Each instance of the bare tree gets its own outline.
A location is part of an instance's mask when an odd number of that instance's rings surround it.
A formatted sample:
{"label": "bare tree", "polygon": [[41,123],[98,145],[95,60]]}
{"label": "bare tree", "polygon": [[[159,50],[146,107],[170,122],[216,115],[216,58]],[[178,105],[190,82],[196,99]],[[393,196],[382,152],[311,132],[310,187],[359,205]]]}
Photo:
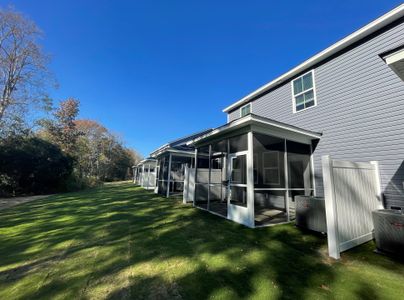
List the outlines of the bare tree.
{"label": "bare tree", "polygon": [[11,115],[18,111],[22,112],[27,110],[27,106],[34,103],[39,104],[49,104],[49,98],[46,97],[45,90],[52,77],[47,69],[48,56],[43,53],[38,43],[41,33],[37,26],[31,21],[11,9],[5,10],[0,9],[0,128],[7,114]]}

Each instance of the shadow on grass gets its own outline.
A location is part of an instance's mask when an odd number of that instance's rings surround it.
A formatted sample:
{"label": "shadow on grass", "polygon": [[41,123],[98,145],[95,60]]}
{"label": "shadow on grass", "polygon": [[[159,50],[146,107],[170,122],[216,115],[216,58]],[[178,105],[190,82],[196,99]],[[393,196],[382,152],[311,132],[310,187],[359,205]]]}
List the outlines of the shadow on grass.
{"label": "shadow on grass", "polygon": [[[219,297],[231,299],[258,296],[275,299],[329,298],[331,294],[329,287],[335,279],[335,266],[323,260],[321,253],[325,239],[301,231],[288,224],[269,228],[250,229],[188,206],[182,206],[178,202],[160,197],[129,184],[119,184],[82,192],[50,197],[1,212],[0,239],[0,298],[33,298],[37,299],[57,297],[66,298],[99,298],[120,299],[124,298],[149,299],[204,299],[212,297]],[[372,289],[360,282],[356,292],[358,297],[367,297]]]}

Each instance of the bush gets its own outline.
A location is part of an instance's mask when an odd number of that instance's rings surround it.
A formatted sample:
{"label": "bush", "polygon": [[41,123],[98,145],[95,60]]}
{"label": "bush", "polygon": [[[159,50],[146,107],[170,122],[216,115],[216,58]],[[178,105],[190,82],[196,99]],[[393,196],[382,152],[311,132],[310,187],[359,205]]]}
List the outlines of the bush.
{"label": "bush", "polygon": [[74,161],[71,157],[63,153],[59,147],[37,137],[14,137],[0,142],[0,194],[5,195],[52,193],[64,189],[66,181],[72,174]]}
{"label": "bush", "polygon": [[80,177],[73,173],[65,182],[63,188],[64,191],[76,191],[84,189],[89,188],[100,186],[104,183],[96,177],[95,176],[81,177]]}

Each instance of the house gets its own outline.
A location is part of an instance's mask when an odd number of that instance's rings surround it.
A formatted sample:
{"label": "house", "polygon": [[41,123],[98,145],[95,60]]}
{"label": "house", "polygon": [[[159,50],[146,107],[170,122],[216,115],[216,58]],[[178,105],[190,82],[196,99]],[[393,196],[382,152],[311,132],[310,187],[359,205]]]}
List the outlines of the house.
{"label": "house", "polygon": [[222,110],[228,115],[226,124],[191,140],[186,145],[196,147],[196,167],[195,192],[191,197],[195,206],[251,227],[287,222],[294,218],[295,196],[304,195],[324,196],[321,158],[326,154],[341,160],[362,161],[378,161],[385,208],[404,207],[404,20],[404,3],[391,11],[329,47]]}
{"label": "house", "polygon": [[157,161],[156,186],[155,192],[168,197],[172,195],[182,195],[184,187],[184,177],[186,168],[194,168],[195,162],[195,148],[191,145],[187,145],[188,142],[211,131],[213,129],[208,129],[170,142],[160,147],[151,153],[150,156]]}
{"label": "house", "polygon": [[155,159],[151,158],[146,158],[138,163],[136,166],[133,166],[134,182],[136,184],[137,184],[146,189],[155,189],[156,185],[157,162]]}

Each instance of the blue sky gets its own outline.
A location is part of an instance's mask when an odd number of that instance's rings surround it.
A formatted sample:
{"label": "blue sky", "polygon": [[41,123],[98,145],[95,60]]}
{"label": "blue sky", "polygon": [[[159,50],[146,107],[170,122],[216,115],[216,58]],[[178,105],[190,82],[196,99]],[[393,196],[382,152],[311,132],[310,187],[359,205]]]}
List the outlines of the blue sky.
{"label": "blue sky", "polygon": [[56,100],[74,97],[81,101],[80,117],[97,120],[123,137],[127,144],[146,156],[154,149],[170,140],[204,129],[226,123],[226,115],[222,112],[223,108],[381,15],[399,5],[401,1],[192,1],[156,1],[150,0],[138,1],[72,0],[64,1],[18,0],[1,2],[3,7],[11,5],[31,18],[46,33],[42,43],[45,51],[52,55],[51,69],[60,85],[59,89],[51,91],[51,96]]}

